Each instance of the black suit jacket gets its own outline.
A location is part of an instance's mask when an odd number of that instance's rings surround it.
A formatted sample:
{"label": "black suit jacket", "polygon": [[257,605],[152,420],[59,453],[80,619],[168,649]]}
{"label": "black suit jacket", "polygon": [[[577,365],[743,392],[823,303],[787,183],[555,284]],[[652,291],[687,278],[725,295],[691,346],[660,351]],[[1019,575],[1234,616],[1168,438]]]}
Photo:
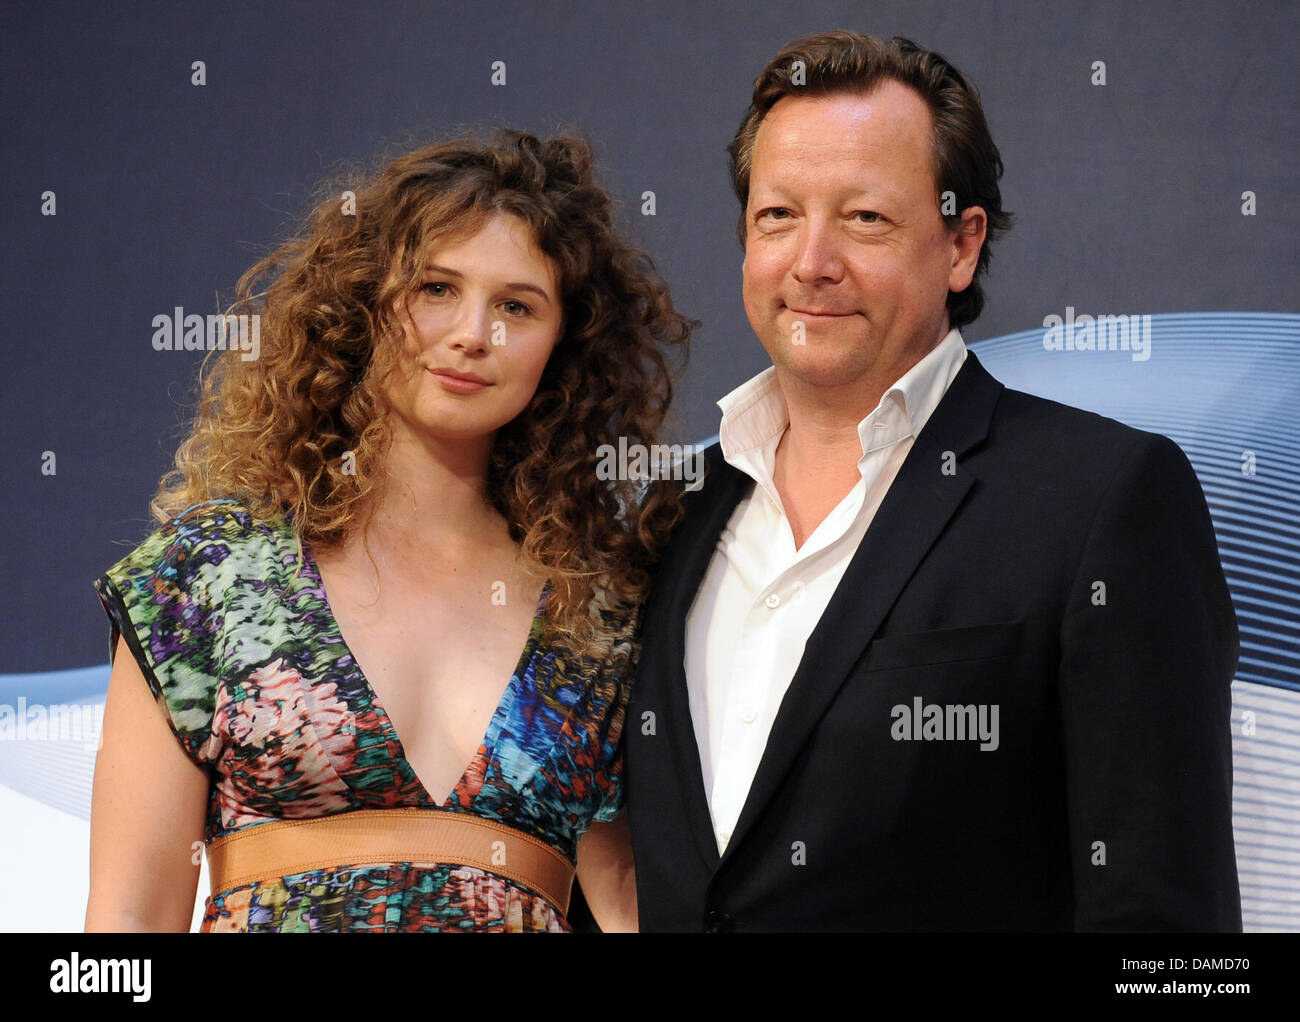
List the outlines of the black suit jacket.
{"label": "black suit jacket", "polygon": [[[685,495],[686,516],[661,564],[642,616],[642,652],[627,734],[626,781],[643,930],[1240,930],[1241,918],[1231,821],[1230,685],[1238,655],[1237,627],[1204,497],[1188,461],[1174,442],[1080,410],[1003,388],[971,353],[913,446],[802,654],[726,852],[719,858],[707,807],[683,669],[685,621],[720,534],[753,482],[709,449],[703,488]],[[960,737],[965,707],[998,707],[998,745]],[[919,706],[932,727],[903,719]]]}

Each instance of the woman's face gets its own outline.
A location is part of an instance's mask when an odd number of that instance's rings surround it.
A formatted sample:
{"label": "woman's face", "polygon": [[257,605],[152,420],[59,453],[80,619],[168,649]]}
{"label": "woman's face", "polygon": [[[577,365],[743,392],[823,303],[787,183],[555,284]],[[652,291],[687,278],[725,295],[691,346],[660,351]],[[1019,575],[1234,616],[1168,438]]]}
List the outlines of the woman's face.
{"label": "woman's face", "polygon": [[563,318],[557,267],[536,245],[528,225],[511,214],[494,214],[473,234],[435,242],[428,251],[427,268],[417,291],[398,312],[404,329],[404,357],[385,390],[398,421],[416,435],[451,440],[487,439],[518,415],[532,399],[545,366],[559,338]]}

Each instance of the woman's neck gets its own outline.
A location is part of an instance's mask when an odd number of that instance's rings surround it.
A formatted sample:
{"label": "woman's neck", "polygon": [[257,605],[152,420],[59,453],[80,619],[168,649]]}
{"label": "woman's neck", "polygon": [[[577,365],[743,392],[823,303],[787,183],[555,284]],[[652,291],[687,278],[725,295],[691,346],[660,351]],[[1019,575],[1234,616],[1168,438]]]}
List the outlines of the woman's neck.
{"label": "woman's neck", "polygon": [[492,546],[508,540],[508,528],[502,516],[492,507],[487,492],[487,474],[492,436],[473,441],[447,441],[417,436],[397,426],[377,486],[375,509],[368,528],[368,541],[398,555],[408,552],[426,555],[432,550],[446,550],[449,554]]}

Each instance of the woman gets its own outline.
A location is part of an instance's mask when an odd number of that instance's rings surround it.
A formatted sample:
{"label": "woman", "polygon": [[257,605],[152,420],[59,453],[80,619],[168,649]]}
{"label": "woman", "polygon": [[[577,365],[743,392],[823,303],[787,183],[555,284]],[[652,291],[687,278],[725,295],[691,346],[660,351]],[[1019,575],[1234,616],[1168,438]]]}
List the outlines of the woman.
{"label": "woman", "polygon": [[[602,443],[651,443],[672,393],[663,351],[686,342],[692,324],[678,315],[648,259],[613,235],[609,197],[594,181],[586,143],[503,131],[492,143],[456,141],[402,155],[354,197],[321,202],[303,235],[254,266],[239,283],[237,308],[261,314],[258,358],[214,351],[194,429],[152,503],[160,528],[95,583],[111,622],[115,653],[94,787],[88,929],[187,930],[193,906],[199,844],[206,844],[213,885],[202,930],[563,930],[573,859],[586,900],[602,929],[634,929],[635,895],[621,803],[621,746],[636,607],[650,564],[680,512],[670,487],[597,479],[595,453]],[[253,288],[274,276],[257,306]]]}

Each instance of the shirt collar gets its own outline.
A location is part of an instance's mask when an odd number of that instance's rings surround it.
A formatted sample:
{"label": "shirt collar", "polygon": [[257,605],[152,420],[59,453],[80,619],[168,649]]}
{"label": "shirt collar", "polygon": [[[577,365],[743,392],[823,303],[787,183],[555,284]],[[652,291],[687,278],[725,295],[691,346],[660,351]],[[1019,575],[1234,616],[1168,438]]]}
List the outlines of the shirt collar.
{"label": "shirt collar", "polygon": [[[967,350],[958,328],[951,329],[936,346],[885,391],[878,406],[857,425],[863,453],[860,469],[871,452],[909,436],[919,435],[966,359]],[[776,448],[789,422],[788,410],[773,367],[769,367],[724,396],[717,403],[722,412],[719,438],[724,459],[769,489]]]}

